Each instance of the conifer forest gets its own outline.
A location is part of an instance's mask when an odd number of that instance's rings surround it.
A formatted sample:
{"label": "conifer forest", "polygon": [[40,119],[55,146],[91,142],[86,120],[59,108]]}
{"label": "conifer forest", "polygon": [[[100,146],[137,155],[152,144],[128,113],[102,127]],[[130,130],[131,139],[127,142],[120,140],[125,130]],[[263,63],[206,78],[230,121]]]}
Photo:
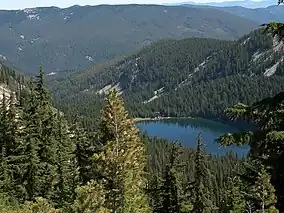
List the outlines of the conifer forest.
{"label": "conifer forest", "polygon": [[[284,22],[269,22],[236,41],[221,40],[204,36],[177,40],[171,39],[161,40],[142,48],[140,51],[99,63],[82,71],[63,71],[55,75],[47,73],[40,67],[37,75],[28,75],[8,60],[0,60],[0,213],[279,213],[284,212],[284,80],[283,76],[284,54]],[[240,156],[230,151],[223,155],[213,155],[205,150],[206,142],[201,131],[194,141],[195,148],[186,147],[179,141],[171,141],[158,137],[151,137],[137,127],[135,118],[153,118],[158,111],[161,117],[174,117],[191,116],[228,122],[232,125],[244,122],[253,126],[240,132],[228,133],[215,140],[221,147],[236,146],[249,146],[248,155]],[[279,0],[277,7],[281,7],[283,0]]]}

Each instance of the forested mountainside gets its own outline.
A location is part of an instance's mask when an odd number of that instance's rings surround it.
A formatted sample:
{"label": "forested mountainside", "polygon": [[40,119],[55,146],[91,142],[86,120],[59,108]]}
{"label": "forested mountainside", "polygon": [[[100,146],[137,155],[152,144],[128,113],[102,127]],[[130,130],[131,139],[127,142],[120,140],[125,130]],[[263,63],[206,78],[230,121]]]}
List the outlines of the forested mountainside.
{"label": "forested mountainside", "polygon": [[173,5],[188,5],[205,6],[224,7],[231,7],[238,6],[236,7],[254,8],[264,8],[268,7],[272,5],[276,5],[278,3],[273,0],[263,0],[259,1],[243,0],[238,0],[236,1],[222,1],[218,2],[214,1],[205,3],[196,3],[192,1],[183,1],[185,2],[170,4]]}
{"label": "forested mountainside", "polygon": [[0,43],[1,49],[0,54],[7,58],[26,73],[35,73],[39,66],[43,66],[47,73],[65,70],[73,70],[77,71],[98,62],[104,61],[137,50],[146,45],[163,38],[178,38],[195,36],[198,37],[207,37],[223,39],[234,39],[239,38],[246,33],[257,27],[257,23],[251,21],[238,16],[227,13],[214,8],[192,8],[168,6],[148,5],[129,5],[111,6],[103,5],[101,6],[75,6],[65,9],[61,9],[53,7],[49,8],[36,8],[14,11],[0,11],[0,30],[1,38]]}
{"label": "forested mountainside", "polygon": [[280,22],[284,21],[284,10],[283,12],[284,7],[275,5],[276,6],[271,6],[266,8],[262,8],[250,9],[242,7],[230,7],[218,8],[226,12],[228,12],[256,22],[261,24],[268,23],[273,21]]}
{"label": "forested mountainside", "polygon": [[10,97],[12,93],[14,96],[15,94],[15,98],[19,97],[20,90],[23,88],[24,82],[24,75],[23,75],[17,70],[16,70],[12,67],[8,66],[9,62],[5,60],[2,61],[0,58],[0,99],[2,100],[4,94],[6,97]]}
{"label": "forested mountainside", "polygon": [[[137,130],[133,125],[133,121],[128,119],[127,112],[121,99],[115,91],[110,92],[102,111],[100,121],[100,127],[92,131],[87,132],[81,127],[79,119],[71,123],[65,119],[64,114],[54,108],[49,93],[44,84],[44,75],[41,71],[40,74],[27,85],[28,92],[19,94],[24,97],[22,102],[15,102],[5,95],[1,101],[0,112],[0,207],[0,212],[11,213],[52,212],[80,213],[85,212],[104,212],[109,209],[124,209],[123,212],[151,212],[164,213],[169,208],[176,208],[175,212],[181,212],[188,211],[196,206],[196,199],[192,195],[199,190],[198,184],[191,189],[184,186],[190,186],[196,180],[201,180],[206,188],[203,193],[208,201],[206,208],[225,212],[233,206],[229,204],[231,199],[230,193],[231,182],[236,172],[243,172],[242,166],[245,161],[229,153],[223,156],[217,157],[204,154],[201,136],[198,138],[198,151],[185,148],[177,144],[172,144],[165,140],[139,135]],[[15,73],[6,68],[0,71],[8,78],[13,77]],[[205,168],[203,176],[196,168]],[[116,134],[112,127],[113,121],[117,127]],[[173,199],[169,207],[164,201]],[[109,204],[114,201],[120,200],[115,206]],[[130,206],[122,204],[130,201]],[[126,210],[136,208],[142,210]],[[113,142],[119,139],[120,143]],[[168,190],[172,191],[167,194]],[[113,154],[114,150],[117,154]]]}
{"label": "forested mountainside", "polygon": [[[274,4],[275,5],[263,8],[255,8],[255,9],[239,6],[233,6],[219,7],[217,6],[212,8],[216,8],[225,12],[226,12],[242,17],[260,24],[268,23],[273,21],[280,22],[284,21],[284,13],[283,6],[278,6]],[[208,8],[210,6],[185,5],[182,6],[191,7],[206,7]]]}
{"label": "forested mountainside", "polygon": [[220,117],[226,107],[238,102],[250,103],[275,94],[284,88],[283,77],[283,45],[268,35],[263,34],[262,28],[249,34],[237,41],[224,41],[209,39],[192,38],[181,40],[165,40],[149,46],[134,54],[119,60],[93,67],[85,71],[59,76],[53,76],[49,78],[49,84],[59,107],[69,115],[78,112],[86,118],[87,125],[91,126],[95,119],[90,116],[101,106],[101,97],[111,88],[117,88],[125,99],[128,108],[134,117],[151,117],[156,115],[167,116],[185,116]]}

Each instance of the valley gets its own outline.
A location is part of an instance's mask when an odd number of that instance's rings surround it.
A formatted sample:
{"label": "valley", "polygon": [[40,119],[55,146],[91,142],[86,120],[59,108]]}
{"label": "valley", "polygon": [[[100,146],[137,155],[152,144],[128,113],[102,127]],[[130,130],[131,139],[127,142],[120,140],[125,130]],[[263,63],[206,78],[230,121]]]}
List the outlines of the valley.
{"label": "valley", "polygon": [[171,6],[151,5],[122,5],[112,6],[103,5],[99,6],[75,6],[68,8],[62,9],[54,7],[46,8],[33,8],[24,10],[8,11],[0,11],[0,32],[1,36],[0,43],[0,55],[4,56],[27,74],[34,74],[38,70],[39,66],[43,66],[47,73],[63,71],[79,71],[97,63],[109,60],[138,50],[143,47],[161,39],[172,38],[201,37],[206,37],[232,40],[239,38],[246,33],[258,27],[257,23],[229,13],[221,11],[215,8],[191,8]]}
{"label": "valley", "polygon": [[155,113],[163,117],[202,117],[212,119],[222,119],[224,109],[238,102],[249,104],[268,96],[272,96],[283,90],[283,81],[282,60],[283,44],[263,33],[263,28],[249,33],[237,41],[226,41],[211,39],[193,38],[178,40],[163,40],[147,47],[129,56],[92,67],[82,72],[51,76],[47,78],[51,90],[58,106],[70,116],[75,111],[85,118],[86,126],[96,125],[93,122],[98,114],[102,103],[102,97],[112,88],[116,88],[121,93],[132,116],[141,118],[150,117],[156,117]]}
{"label": "valley", "polygon": [[283,182],[284,136],[284,23],[273,23],[284,21],[283,6],[272,6],[270,0],[260,2],[246,1],[200,4],[186,2],[176,5],[155,5],[143,4],[83,6],[75,5],[69,8],[49,7],[38,7],[15,10],[0,10],[0,212],[11,213],[166,213],[225,213],[262,212],[276,213],[284,212],[284,186]]}

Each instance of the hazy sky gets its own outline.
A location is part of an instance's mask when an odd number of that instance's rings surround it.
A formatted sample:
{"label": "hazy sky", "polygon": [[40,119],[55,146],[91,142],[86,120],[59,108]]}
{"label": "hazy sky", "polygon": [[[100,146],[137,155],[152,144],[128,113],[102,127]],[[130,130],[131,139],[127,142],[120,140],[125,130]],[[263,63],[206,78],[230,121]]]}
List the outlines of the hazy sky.
{"label": "hazy sky", "polygon": [[[0,9],[19,9],[35,7],[46,6],[51,6],[66,7],[71,6],[76,4],[83,5],[89,5],[108,4],[127,4],[131,3],[144,4],[158,4],[172,2],[181,2],[188,1],[186,0],[0,0]],[[227,0],[187,0],[189,1],[199,2],[218,1],[225,1]]]}

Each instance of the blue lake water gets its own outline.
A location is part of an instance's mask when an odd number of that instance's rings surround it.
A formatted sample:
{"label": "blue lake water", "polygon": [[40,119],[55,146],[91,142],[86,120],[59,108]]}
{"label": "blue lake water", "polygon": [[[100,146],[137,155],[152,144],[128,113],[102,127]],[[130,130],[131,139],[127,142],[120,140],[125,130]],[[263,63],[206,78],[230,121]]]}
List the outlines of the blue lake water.
{"label": "blue lake water", "polygon": [[205,151],[210,153],[214,155],[218,155],[226,153],[231,151],[235,153],[239,156],[243,156],[247,154],[250,149],[246,146],[242,147],[234,146],[226,147],[222,147],[214,140],[223,135],[227,133],[231,133],[240,131],[238,128],[231,125],[227,125],[223,123],[204,119],[190,118],[184,119],[173,119],[150,121],[145,121],[137,123],[137,127],[138,126],[142,132],[146,132],[150,136],[155,136],[167,139],[171,141],[179,141],[185,146],[191,148],[196,148],[197,144],[197,137],[199,133],[202,133],[202,138],[204,142],[205,146]]}

